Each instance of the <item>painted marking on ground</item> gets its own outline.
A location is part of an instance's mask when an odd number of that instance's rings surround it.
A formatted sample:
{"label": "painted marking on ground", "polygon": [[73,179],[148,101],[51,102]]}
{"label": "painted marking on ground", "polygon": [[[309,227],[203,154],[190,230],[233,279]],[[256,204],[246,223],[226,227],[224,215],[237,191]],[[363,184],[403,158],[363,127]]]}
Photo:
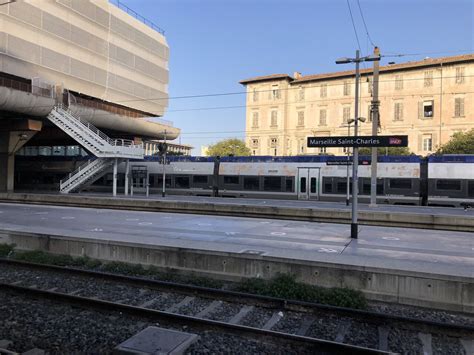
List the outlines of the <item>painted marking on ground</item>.
{"label": "painted marking on ground", "polygon": [[75,219],[75,217],[71,216],[64,216],[62,217],[61,218],[61,219],[70,220]]}
{"label": "painted marking on ground", "polygon": [[284,232],[272,232],[269,234],[277,236],[283,236],[287,234]]}
{"label": "painted marking on ground", "polygon": [[150,222],[141,222],[137,224],[141,225],[151,225],[154,223]]}
{"label": "painted marking on ground", "polygon": [[90,231],[95,232],[101,232],[104,230],[101,228],[93,228],[95,229],[91,229]]}
{"label": "painted marking on ground", "polygon": [[396,237],[382,237],[382,239],[387,240],[400,240],[400,238]]}
{"label": "painted marking on ground", "polygon": [[339,252],[335,249],[327,248],[322,248],[318,249],[318,252],[331,253],[335,253]]}

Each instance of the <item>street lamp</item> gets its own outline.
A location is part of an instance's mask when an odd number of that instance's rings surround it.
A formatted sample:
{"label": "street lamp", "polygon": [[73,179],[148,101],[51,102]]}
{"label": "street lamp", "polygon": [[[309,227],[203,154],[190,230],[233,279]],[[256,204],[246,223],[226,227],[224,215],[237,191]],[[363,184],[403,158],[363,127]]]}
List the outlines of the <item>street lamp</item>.
{"label": "street lamp", "polygon": [[[360,77],[359,66],[361,62],[368,61],[375,61],[380,60],[380,55],[372,55],[361,57],[359,50],[356,50],[356,58],[348,58],[344,57],[336,60],[336,64],[342,64],[355,63],[356,66],[355,71],[355,107],[354,118],[355,116],[354,125],[354,135],[356,138],[358,134],[359,108],[359,81]],[[353,198],[352,205],[351,237],[356,240],[358,236],[358,222],[357,218],[358,196],[358,147],[353,147],[353,170],[352,193]]]}

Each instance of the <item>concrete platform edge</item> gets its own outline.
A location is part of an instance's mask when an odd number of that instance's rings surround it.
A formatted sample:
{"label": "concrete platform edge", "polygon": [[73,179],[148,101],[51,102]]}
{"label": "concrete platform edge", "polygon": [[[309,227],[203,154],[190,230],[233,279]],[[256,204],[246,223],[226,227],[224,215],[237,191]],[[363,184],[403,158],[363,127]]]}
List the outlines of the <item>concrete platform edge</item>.
{"label": "concrete platform edge", "polygon": [[[224,202],[214,203],[203,203],[176,201],[118,199],[102,197],[36,194],[16,193],[0,193],[0,202],[51,205],[76,207],[100,208],[145,211],[216,215],[263,218],[273,218],[290,220],[309,221],[346,224],[350,222],[351,216],[350,211],[329,209],[292,208],[288,207],[259,206],[228,204]],[[472,232],[474,228],[474,218],[446,215],[423,214],[394,212],[376,212],[360,211],[359,216],[359,224],[370,225],[457,231],[465,231]]]}
{"label": "concrete platform edge", "polygon": [[245,278],[259,277],[268,279],[279,273],[290,273],[296,275],[298,280],[305,283],[327,287],[347,287],[361,291],[370,299],[461,312],[474,313],[474,278],[394,270],[379,268],[334,264],[322,262],[294,260],[268,256],[158,246],[121,242],[8,231],[0,231],[0,243],[13,243],[21,250],[41,250],[56,254],[62,254],[74,256],[86,256],[104,261],[117,261],[148,266],[152,265],[164,270],[173,270],[173,272],[189,273],[225,280],[239,280]]}

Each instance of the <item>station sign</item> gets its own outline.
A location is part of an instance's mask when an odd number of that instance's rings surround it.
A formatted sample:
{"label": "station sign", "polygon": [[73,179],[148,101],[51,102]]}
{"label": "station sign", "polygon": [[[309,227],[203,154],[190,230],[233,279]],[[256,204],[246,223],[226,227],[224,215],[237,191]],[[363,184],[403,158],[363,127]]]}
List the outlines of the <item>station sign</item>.
{"label": "station sign", "polygon": [[307,147],[311,148],[320,147],[408,147],[408,135],[391,135],[389,136],[363,136],[351,137],[343,136],[321,137],[307,137]]}
{"label": "station sign", "polygon": [[[352,159],[350,160],[334,160],[328,161],[327,160],[326,165],[331,166],[343,166],[352,165]],[[365,160],[365,159],[363,160],[359,160],[358,165],[371,165],[371,161],[369,160]]]}

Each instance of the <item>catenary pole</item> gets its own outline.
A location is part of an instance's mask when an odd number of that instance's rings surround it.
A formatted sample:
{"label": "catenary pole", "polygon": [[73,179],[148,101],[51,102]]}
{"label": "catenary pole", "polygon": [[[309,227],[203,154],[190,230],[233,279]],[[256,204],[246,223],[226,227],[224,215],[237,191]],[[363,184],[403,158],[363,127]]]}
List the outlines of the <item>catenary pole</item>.
{"label": "catenary pole", "polygon": [[[372,98],[371,107],[372,129],[372,135],[375,136],[378,134],[379,119],[379,107],[380,103],[378,99],[379,77],[379,60],[373,62],[373,83]],[[376,198],[377,194],[377,168],[378,152],[378,148],[372,146],[371,157],[371,182],[370,207],[377,207],[377,202]],[[378,47],[374,47],[374,56],[380,56],[380,51]]]}
{"label": "catenary pole", "polygon": [[[358,173],[358,156],[359,150],[357,146],[353,147],[352,182],[352,210],[351,233],[351,239],[358,239]],[[356,67],[355,76],[355,110],[354,133],[354,137],[357,137],[358,133],[359,112],[359,78],[360,54],[359,50],[356,50],[356,54],[355,63]]]}

